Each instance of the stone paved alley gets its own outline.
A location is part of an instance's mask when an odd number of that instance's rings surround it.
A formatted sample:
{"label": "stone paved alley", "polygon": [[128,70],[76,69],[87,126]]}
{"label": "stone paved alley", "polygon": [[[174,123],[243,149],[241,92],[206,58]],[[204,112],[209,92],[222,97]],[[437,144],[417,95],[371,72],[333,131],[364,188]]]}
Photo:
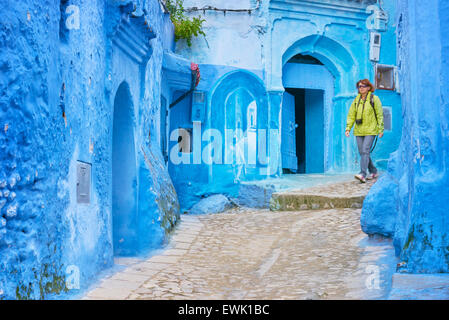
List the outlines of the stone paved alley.
{"label": "stone paved alley", "polygon": [[[449,106],[449,0],[414,1],[410,0],[126,0],[84,1],[0,0],[0,300],[126,299],[449,299]],[[356,137],[360,134],[379,136],[371,147],[372,163],[383,175],[376,183],[360,184],[353,176],[361,166]]]}
{"label": "stone paved alley", "polygon": [[[384,298],[388,289],[392,263],[382,264],[381,259],[394,260],[391,242],[383,239],[370,239],[360,229],[360,209],[349,208],[317,210],[276,211],[237,208],[218,214],[196,215],[183,215],[166,248],[147,260],[126,258],[116,259],[116,264],[123,267],[121,271],[106,277],[94,286],[83,299],[371,299]],[[321,186],[327,192],[333,188],[340,188],[340,193],[360,188],[359,182],[345,182],[342,190],[342,184]],[[363,186],[367,192],[371,183]],[[379,279],[371,278],[377,274]]]}

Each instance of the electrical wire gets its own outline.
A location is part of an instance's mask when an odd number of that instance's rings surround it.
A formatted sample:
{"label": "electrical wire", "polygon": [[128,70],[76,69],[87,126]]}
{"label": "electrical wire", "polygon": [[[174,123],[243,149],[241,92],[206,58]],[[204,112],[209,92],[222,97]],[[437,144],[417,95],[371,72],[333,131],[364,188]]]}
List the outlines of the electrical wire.
{"label": "electrical wire", "polygon": [[252,8],[236,9],[217,8],[209,5],[210,6],[205,6],[201,8],[195,7],[185,8],[185,12],[202,11],[205,15],[205,11],[217,11],[222,12],[226,15],[226,12],[247,12],[251,15],[251,12],[259,9],[260,7],[260,1],[262,0],[257,0],[257,6]]}

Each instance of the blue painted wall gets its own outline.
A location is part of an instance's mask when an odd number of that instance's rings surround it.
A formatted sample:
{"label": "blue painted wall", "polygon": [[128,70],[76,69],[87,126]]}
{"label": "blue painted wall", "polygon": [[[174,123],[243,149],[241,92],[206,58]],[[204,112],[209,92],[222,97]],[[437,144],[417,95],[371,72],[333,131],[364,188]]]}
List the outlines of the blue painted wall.
{"label": "blue painted wall", "polygon": [[449,181],[447,152],[449,147],[448,140],[448,122],[449,118],[448,107],[449,91],[447,85],[449,70],[448,66],[449,44],[446,36],[449,29],[448,2],[436,0],[421,2],[400,0],[396,19],[398,36],[398,53],[402,99],[403,129],[399,149],[391,155],[388,164],[388,173],[379,180],[370,192],[364,204],[361,220],[363,230],[368,233],[378,233],[393,236],[396,252],[400,259],[399,272],[425,273],[436,273],[449,272],[449,226],[447,222],[447,203],[449,199]]}
{"label": "blue painted wall", "polygon": [[[133,254],[142,254],[160,246],[179,215],[179,205],[159,148],[159,114],[163,53],[174,48],[173,28],[168,15],[162,13],[159,1],[43,1],[28,0],[20,2],[0,1],[0,127],[0,299],[49,299],[78,293],[89,285],[98,273],[113,264],[114,249],[117,245],[117,229],[113,227],[113,147],[114,123],[114,103],[119,86],[126,82],[129,87],[129,111],[128,133],[135,138],[127,143],[134,145],[134,165],[126,168],[135,172],[135,226],[127,228],[139,235],[132,246]],[[92,167],[90,204],[77,203],[77,161],[88,162]],[[134,42],[142,51],[129,50],[133,37],[122,37],[123,32],[130,32],[143,38]],[[78,277],[80,287],[67,287],[67,281],[71,281]],[[133,18],[134,4],[137,9]]]}

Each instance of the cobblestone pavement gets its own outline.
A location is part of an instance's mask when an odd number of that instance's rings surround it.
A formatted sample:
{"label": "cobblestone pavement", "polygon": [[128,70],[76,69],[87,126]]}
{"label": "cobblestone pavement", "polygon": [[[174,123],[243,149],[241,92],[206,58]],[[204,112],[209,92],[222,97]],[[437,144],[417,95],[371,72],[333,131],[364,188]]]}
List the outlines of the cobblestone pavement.
{"label": "cobblestone pavement", "polygon": [[360,229],[360,209],[338,209],[277,212],[266,210],[234,209],[220,214],[198,215],[184,215],[171,238],[168,246],[161,253],[146,260],[130,259],[118,259],[116,263],[126,265],[126,269],[105,279],[86,295],[83,299],[273,299],[373,299],[385,297],[391,266],[379,264],[380,259],[392,253],[391,243],[369,239]]}

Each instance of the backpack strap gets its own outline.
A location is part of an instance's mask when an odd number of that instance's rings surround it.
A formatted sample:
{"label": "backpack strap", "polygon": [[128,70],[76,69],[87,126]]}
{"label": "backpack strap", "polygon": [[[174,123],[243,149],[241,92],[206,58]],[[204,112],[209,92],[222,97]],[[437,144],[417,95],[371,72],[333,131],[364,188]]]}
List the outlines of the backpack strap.
{"label": "backpack strap", "polygon": [[[372,92],[370,95],[370,103],[373,109],[376,120],[377,124],[378,122],[376,111],[374,107],[374,95]],[[370,153],[372,153],[377,143],[377,140],[378,136],[376,135],[374,144],[373,145],[370,151]]]}
{"label": "backpack strap", "polygon": [[374,107],[374,95],[372,92],[370,95],[370,103],[373,109],[376,120],[377,124],[378,122],[376,111]]}
{"label": "backpack strap", "polygon": [[[359,99],[357,103],[356,113],[356,117],[357,119],[358,111],[359,107],[362,96],[360,95]],[[364,105],[366,104],[364,103],[362,108],[362,112],[361,117],[363,117]]]}

